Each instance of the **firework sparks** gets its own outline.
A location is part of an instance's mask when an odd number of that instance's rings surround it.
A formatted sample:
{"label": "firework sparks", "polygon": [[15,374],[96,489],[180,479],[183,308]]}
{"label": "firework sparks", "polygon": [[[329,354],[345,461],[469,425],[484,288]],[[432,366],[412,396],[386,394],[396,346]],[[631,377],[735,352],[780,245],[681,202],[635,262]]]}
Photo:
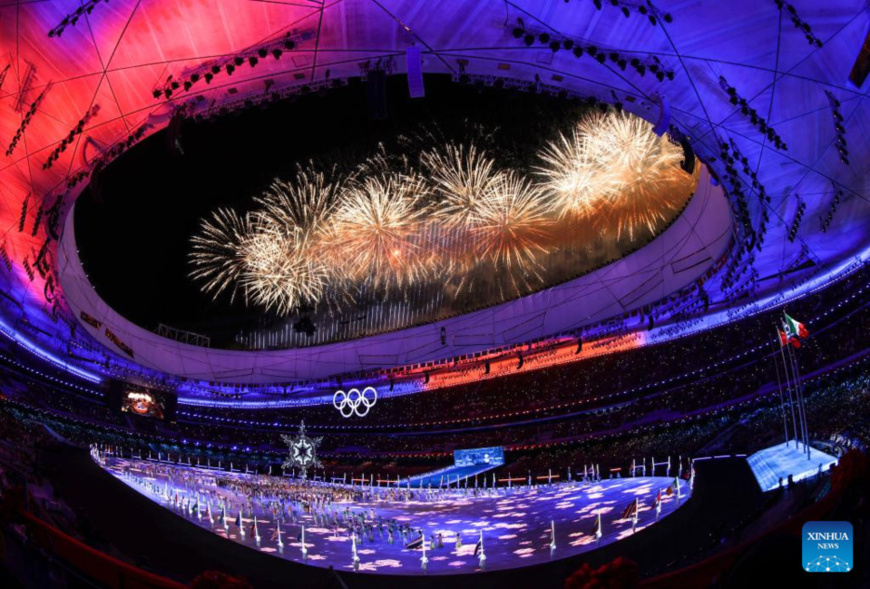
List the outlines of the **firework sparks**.
{"label": "firework sparks", "polygon": [[498,268],[510,270],[533,268],[538,265],[537,257],[548,252],[546,244],[551,220],[549,203],[538,188],[527,179],[513,172],[504,172],[497,175],[485,197],[479,204],[470,220],[475,256],[479,259],[488,259]]}
{"label": "firework sparks", "polygon": [[202,282],[202,290],[216,298],[223,292],[229,289],[232,301],[237,290],[239,277],[244,270],[244,255],[242,248],[250,232],[250,219],[246,216],[241,216],[233,210],[221,208],[214,212],[211,219],[201,221],[199,233],[190,238],[192,247],[189,256],[193,269],[189,274],[193,279]]}
{"label": "firework sparks", "polygon": [[366,282],[379,287],[394,285],[406,286],[426,276],[429,253],[421,242],[421,223],[427,214],[421,204],[427,193],[426,183],[419,176],[396,173],[388,173],[352,183],[343,196],[324,239],[324,249],[341,278]]}
{"label": "firework sparks", "polygon": [[[316,171],[313,164],[299,168],[292,182],[276,181],[255,201],[259,210],[244,216],[227,209],[218,209],[191,240],[191,275],[213,297],[229,291],[232,298],[241,290],[246,301],[286,316],[302,305],[317,304],[327,298],[351,300],[356,293],[388,290],[441,283],[455,294],[471,290],[468,285],[495,285],[503,299],[510,285],[516,295],[555,275],[547,264],[557,264],[576,244],[578,227],[596,227],[602,236],[625,234],[632,240],[646,229],[650,234],[682,204],[696,179],[680,170],[681,149],[653,133],[650,124],[627,113],[595,114],[580,120],[574,128],[547,144],[540,152],[534,180],[521,173],[499,169],[496,160],[472,143],[423,148],[418,161],[404,152],[392,157],[382,148],[348,176]],[[411,167],[418,162],[426,177]]]}
{"label": "firework sparks", "polygon": [[588,151],[603,165],[609,165],[620,173],[638,174],[646,170],[653,164],[661,163],[661,157],[669,158],[672,164],[679,164],[679,154],[675,162],[671,157],[671,151],[662,148],[670,145],[666,140],[652,132],[652,124],[640,118],[623,112],[604,116],[593,116],[584,118],[578,126],[588,147]]}
{"label": "firework sparks", "polygon": [[[279,227],[288,232],[301,232],[305,239],[314,239],[324,228],[334,210],[342,188],[342,182],[329,182],[324,173],[305,169],[299,166],[295,180],[291,182],[274,181],[268,190],[254,201],[263,208],[256,214],[258,224],[262,227]],[[333,168],[330,176],[334,178],[339,177]]]}
{"label": "firework sparks", "polygon": [[467,148],[461,145],[446,145],[443,150],[431,150],[423,154],[422,160],[430,172],[435,194],[441,198],[436,214],[446,229],[465,229],[469,222],[479,211],[481,204],[491,192],[497,176],[494,166],[495,162],[472,145]]}
{"label": "firework sparks", "polygon": [[663,137],[656,136],[652,131],[651,123],[631,115],[621,113],[597,119],[587,132],[590,148],[599,154],[600,164],[616,171],[620,188],[610,199],[611,205],[601,220],[609,219],[617,227],[617,235],[627,234],[631,240],[642,227],[654,233],[656,224],[664,220],[677,209],[684,193],[680,188],[689,178],[679,167],[683,151]]}
{"label": "firework sparks", "polygon": [[579,216],[590,216],[617,193],[619,185],[612,169],[601,165],[591,154],[586,137],[578,126],[568,135],[561,134],[557,140],[549,143],[540,154],[540,159],[544,162],[543,166],[536,168],[538,175],[543,177],[542,188],[553,197],[554,205],[560,218],[570,215]]}
{"label": "firework sparks", "polygon": [[262,223],[252,231],[242,246],[244,269],[239,278],[239,284],[250,301],[267,309],[273,309],[280,314],[286,314],[302,304],[317,303],[323,295],[327,276],[324,267],[314,259],[308,247],[309,241],[301,231],[289,232]]}
{"label": "firework sparks", "polygon": [[540,155],[544,165],[536,170],[544,178],[543,186],[552,196],[561,217],[570,214],[597,218],[600,225],[604,221],[616,226],[618,237],[625,233],[632,240],[640,228],[646,228],[652,232],[657,224],[675,210],[682,197],[682,191],[673,189],[681,184],[679,164],[682,155],[680,149],[652,132],[652,125],[640,118],[624,113],[603,115],[597,113],[581,120],[570,136],[561,135],[558,140],[547,145]]}

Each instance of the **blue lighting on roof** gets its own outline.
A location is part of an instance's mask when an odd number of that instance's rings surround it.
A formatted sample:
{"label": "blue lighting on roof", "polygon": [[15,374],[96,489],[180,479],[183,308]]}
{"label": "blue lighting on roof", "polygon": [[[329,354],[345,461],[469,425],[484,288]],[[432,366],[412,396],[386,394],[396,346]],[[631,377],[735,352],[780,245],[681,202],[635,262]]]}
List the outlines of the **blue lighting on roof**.
{"label": "blue lighting on roof", "polygon": [[101,378],[95,375],[80,369],[60,359],[37,346],[6,325],[3,321],[0,321],[0,332],[8,338],[40,358],[63,370],[96,384],[102,382]]}

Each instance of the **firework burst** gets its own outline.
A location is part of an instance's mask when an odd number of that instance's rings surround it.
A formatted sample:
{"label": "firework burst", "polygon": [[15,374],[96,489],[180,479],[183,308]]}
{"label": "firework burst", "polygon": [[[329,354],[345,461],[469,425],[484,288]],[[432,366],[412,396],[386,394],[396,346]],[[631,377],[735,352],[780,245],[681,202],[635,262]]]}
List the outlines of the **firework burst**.
{"label": "firework burst", "polygon": [[428,275],[430,253],[421,241],[421,224],[426,216],[422,203],[427,195],[426,184],[420,176],[400,173],[388,173],[353,182],[344,193],[341,201],[324,236],[324,253],[330,258],[330,266],[337,270],[339,279],[365,282],[377,287],[406,286],[416,282]]}
{"label": "firework burst", "polygon": [[211,296],[242,293],[246,302],[286,315],[303,305],[317,305],[322,301],[351,301],[397,289],[407,298],[411,286],[442,288],[452,296],[478,297],[480,289],[496,289],[502,298],[527,292],[534,286],[566,275],[564,269],[576,267],[572,253],[594,227],[603,238],[628,236],[632,241],[647,232],[651,235],[683,204],[696,179],[680,170],[681,148],[654,134],[650,124],[627,113],[594,114],[579,121],[573,128],[550,142],[539,152],[539,165],[533,169],[534,180],[517,171],[500,170],[495,159],[473,142],[433,144],[390,154],[382,147],[349,175],[318,171],[310,161],[290,182],[276,181],[255,201],[259,209],[245,216],[223,208],[204,221],[191,241],[191,275]]}
{"label": "firework burst", "polygon": [[273,309],[280,314],[286,314],[301,305],[317,303],[323,296],[327,278],[325,268],[313,258],[309,249],[310,241],[302,231],[285,231],[272,225],[258,224],[250,233],[241,248],[244,260],[244,268],[239,278],[239,284],[249,301],[267,309]]}
{"label": "firework burst", "polygon": [[550,251],[547,245],[549,229],[552,223],[549,203],[540,190],[529,180],[513,172],[503,172],[497,175],[485,198],[481,200],[469,222],[473,239],[472,247],[476,258],[490,261],[496,268],[511,271],[533,269],[539,265],[537,257]]}
{"label": "firework burst", "polygon": [[[270,228],[280,228],[287,232],[301,232],[305,239],[316,239],[318,233],[322,232],[334,210],[342,189],[342,181],[330,182],[324,173],[299,167],[294,182],[285,182],[276,180],[262,196],[255,198],[255,202],[262,207],[255,215],[258,226]],[[330,178],[340,178],[334,168],[330,174]]]}
{"label": "firework burst", "polygon": [[615,196],[619,189],[619,183],[611,168],[603,166],[591,155],[586,137],[578,126],[568,135],[561,134],[557,140],[548,143],[539,155],[544,165],[536,168],[537,174],[542,177],[541,187],[552,196],[554,206],[560,218],[567,216],[590,216]]}
{"label": "firework burst", "polygon": [[241,216],[233,210],[221,208],[213,212],[211,219],[206,219],[201,222],[199,232],[191,238],[191,251],[188,257],[193,267],[188,276],[202,283],[202,290],[216,298],[225,291],[229,290],[233,301],[238,285],[238,280],[245,268],[243,247],[249,236],[251,225],[249,216]]}
{"label": "firework burst", "polygon": [[685,193],[683,187],[692,180],[690,176],[683,173],[679,166],[683,151],[665,138],[653,134],[651,123],[626,113],[620,113],[596,120],[587,132],[590,149],[598,153],[599,165],[615,171],[620,189],[610,197],[611,205],[600,219],[616,226],[618,237],[626,233],[632,241],[639,230],[645,229],[653,233],[657,224],[676,211]]}
{"label": "firework burst", "polygon": [[650,123],[632,115],[621,113],[604,115],[596,113],[581,120],[569,136],[561,135],[557,141],[549,143],[539,155],[544,164],[536,170],[543,178],[542,185],[552,196],[560,217],[570,214],[596,219],[599,226],[616,226],[617,238],[626,233],[631,241],[641,228],[654,232],[656,225],[676,209],[683,193],[678,187],[681,183],[680,168],[681,150],[666,139],[655,135]]}
{"label": "firework burst", "polygon": [[[636,116],[622,112],[613,114],[585,117],[578,125],[579,131],[583,136],[589,152],[603,166],[609,166],[619,173],[637,174],[647,170],[651,165],[662,162],[662,157],[668,158],[671,154],[669,150],[663,150],[663,146],[670,145],[665,139],[652,132],[652,124]],[[679,154],[676,161],[670,163],[679,164]]]}
{"label": "firework burst", "polygon": [[434,192],[439,198],[438,206],[435,214],[444,227],[450,230],[466,228],[469,222],[478,212],[482,202],[491,194],[498,175],[494,167],[495,162],[472,144],[467,148],[462,145],[449,144],[442,149],[431,150],[422,154],[422,160],[430,174],[430,178],[434,186]]}

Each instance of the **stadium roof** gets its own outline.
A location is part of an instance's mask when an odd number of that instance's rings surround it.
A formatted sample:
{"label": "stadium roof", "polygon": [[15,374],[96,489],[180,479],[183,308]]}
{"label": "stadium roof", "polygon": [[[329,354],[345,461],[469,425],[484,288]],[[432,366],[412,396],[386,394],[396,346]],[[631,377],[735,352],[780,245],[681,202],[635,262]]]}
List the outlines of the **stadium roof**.
{"label": "stadium roof", "polygon": [[[852,74],[868,67],[868,10],[852,0],[782,3],[771,1],[647,3],[640,15],[637,3],[559,2],[481,0],[432,2],[379,0],[287,1],[90,0],[84,3],[68,1],[4,3],[0,8],[0,137],[5,153],[0,172],[2,318],[5,327],[68,359],[71,339],[77,342],[75,357],[110,356],[118,362],[138,363],[117,344],[127,336],[106,330],[110,309],[89,323],[66,297],[85,290],[61,279],[70,258],[58,252],[65,222],[76,197],[94,172],[138,140],[169,125],[175,115],[194,116],[256,102],[272,95],[305,91],[380,68],[396,74],[415,69],[417,47],[423,72],[452,74],[458,81],[491,83],[498,78],[539,91],[596,97],[656,122],[663,119],[687,137],[693,149],[721,181],[732,202],[734,241],[727,258],[703,284],[711,313],[746,308],[752,300],[780,301],[864,259],[868,224],[868,122],[867,83]],[[199,365],[170,371],[191,376],[261,381],[290,375],[232,370],[236,367]],[[317,371],[293,372],[298,379],[352,367],[324,362]],[[378,366],[410,359],[386,357]],[[493,344],[483,337],[480,348]],[[733,174],[725,167],[733,159]]]}

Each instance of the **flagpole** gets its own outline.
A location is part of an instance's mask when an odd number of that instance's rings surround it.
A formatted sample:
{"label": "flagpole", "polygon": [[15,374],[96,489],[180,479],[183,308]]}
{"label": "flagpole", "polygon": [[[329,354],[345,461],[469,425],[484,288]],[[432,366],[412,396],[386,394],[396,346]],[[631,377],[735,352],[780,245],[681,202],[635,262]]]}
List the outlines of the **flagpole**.
{"label": "flagpole", "polygon": [[799,411],[802,418],[804,445],[804,449],[809,456],[808,444],[809,440],[808,433],[808,429],[806,423],[806,413],[803,398],[799,368],[794,350],[789,350],[789,354],[792,364],[792,369],[795,376],[795,385]]}
{"label": "flagpole", "polygon": [[802,417],[803,434],[804,440],[804,450],[807,455],[808,459],[810,458],[808,429],[806,421],[806,412],[801,389],[801,382],[799,368],[797,361],[796,355],[793,350],[789,349],[789,354],[792,364],[792,368],[795,379],[796,394],[798,401],[798,405],[799,411]]}
{"label": "flagpole", "polygon": [[[806,413],[802,395],[799,369],[797,363],[796,355],[792,349],[788,349],[788,354],[792,367],[792,373],[794,377],[795,384],[796,398],[798,402],[798,409],[801,419],[802,431],[804,443],[804,450],[809,458],[809,448],[808,444],[809,440],[808,429],[806,422]],[[793,326],[788,315],[783,311],[783,320],[789,342],[792,336],[796,341],[800,341],[800,333],[798,329],[796,333],[791,329]]]}
{"label": "flagpole", "polygon": [[786,342],[785,346],[781,345],[780,348],[780,353],[784,369],[786,382],[786,388],[790,410],[792,415],[793,429],[795,433],[796,449],[799,447],[797,446],[799,437],[794,404],[792,400],[791,388],[791,381],[789,377],[788,368],[784,348],[790,346],[788,336],[786,333]]}
{"label": "flagpole", "polygon": [[801,437],[803,441],[805,450],[807,441],[805,436],[804,421],[804,417],[800,401],[800,397],[799,380],[798,375],[795,371],[795,367],[791,342],[793,337],[797,338],[797,334],[791,333],[787,323],[785,320],[783,324],[786,331],[786,336],[789,343],[789,349],[785,352],[791,372],[795,393],[795,401],[797,404],[798,417],[801,428]]}
{"label": "flagpole", "polygon": [[782,342],[779,336],[780,331],[776,328],[777,336],[777,341],[774,342],[774,361],[776,372],[780,402],[780,407],[784,426],[786,447],[789,447],[789,440],[786,414],[782,389],[782,382],[781,380],[779,366],[776,360],[775,353],[776,349],[776,345],[778,342],[781,350],[782,346]]}

